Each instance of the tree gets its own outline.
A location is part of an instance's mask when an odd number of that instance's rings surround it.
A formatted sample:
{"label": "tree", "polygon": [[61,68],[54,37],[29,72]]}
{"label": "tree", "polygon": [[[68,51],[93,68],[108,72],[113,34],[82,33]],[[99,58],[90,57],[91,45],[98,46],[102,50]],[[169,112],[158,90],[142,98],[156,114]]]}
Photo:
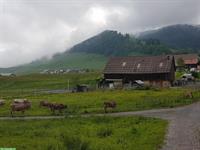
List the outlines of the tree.
{"label": "tree", "polygon": [[182,58],[178,58],[177,63],[178,66],[184,66],[185,64],[184,65],[184,60]]}

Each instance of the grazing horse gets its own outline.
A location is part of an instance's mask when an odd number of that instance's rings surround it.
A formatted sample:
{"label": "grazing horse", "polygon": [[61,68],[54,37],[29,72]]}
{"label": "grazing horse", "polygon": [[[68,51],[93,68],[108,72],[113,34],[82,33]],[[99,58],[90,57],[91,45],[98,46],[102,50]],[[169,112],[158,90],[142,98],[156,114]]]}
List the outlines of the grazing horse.
{"label": "grazing horse", "polygon": [[62,113],[62,109],[63,110],[67,108],[67,105],[54,103],[51,103],[49,106],[50,109],[54,114],[57,109],[59,112],[60,113]]}
{"label": "grazing horse", "polygon": [[193,93],[191,92],[186,92],[184,95],[185,98],[193,98]]}
{"label": "grazing horse", "polygon": [[15,100],[13,104],[11,104],[11,115],[13,118],[13,112],[17,111],[21,111],[24,115],[25,110],[27,110],[31,108],[31,102],[27,101],[29,100],[25,100],[22,102],[17,102],[17,104]]}
{"label": "grazing horse", "polygon": [[1,98],[0,102],[0,106],[3,106],[5,104],[5,100],[2,100]]}
{"label": "grazing horse", "polygon": [[110,101],[108,102],[104,102],[104,110],[106,114],[107,112],[107,108],[112,108],[112,109],[116,108],[117,105],[115,101]]}

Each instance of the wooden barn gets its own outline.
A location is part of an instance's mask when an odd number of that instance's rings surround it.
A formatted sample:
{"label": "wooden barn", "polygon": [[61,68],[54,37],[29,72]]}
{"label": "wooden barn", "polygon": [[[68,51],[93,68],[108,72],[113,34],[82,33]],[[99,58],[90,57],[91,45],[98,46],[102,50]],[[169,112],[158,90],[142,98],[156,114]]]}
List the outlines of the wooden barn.
{"label": "wooden barn", "polygon": [[131,84],[138,80],[140,80],[145,83],[143,84],[161,87],[170,87],[175,79],[175,61],[173,56],[130,56],[128,57],[116,57],[110,58],[110,59],[106,65],[104,71],[103,70],[104,78],[105,82],[113,83],[113,86],[125,85],[126,84]]}

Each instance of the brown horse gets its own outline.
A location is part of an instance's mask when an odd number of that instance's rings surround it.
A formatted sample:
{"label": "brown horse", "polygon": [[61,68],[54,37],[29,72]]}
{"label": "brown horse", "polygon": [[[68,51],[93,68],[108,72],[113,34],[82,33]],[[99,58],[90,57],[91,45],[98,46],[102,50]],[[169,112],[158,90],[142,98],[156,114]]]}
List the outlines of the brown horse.
{"label": "brown horse", "polygon": [[24,115],[25,110],[27,110],[31,108],[31,102],[30,102],[27,100],[26,100],[22,102],[16,102],[15,100],[13,104],[11,104],[11,115],[13,118],[13,112],[17,111],[21,111]]}
{"label": "brown horse", "polygon": [[187,98],[193,98],[193,93],[191,92],[186,92],[185,94],[184,92],[184,97]]}
{"label": "brown horse", "polygon": [[60,111],[58,112],[61,113],[63,112],[61,111],[67,108],[67,105],[54,103],[50,103],[48,107],[49,107],[52,112],[55,113],[56,110]]}
{"label": "brown horse", "polygon": [[106,114],[107,112],[107,108],[112,108],[112,109],[116,108],[117,105],[115,101],[110,101],[108,102],[104,102],[104,110]]}

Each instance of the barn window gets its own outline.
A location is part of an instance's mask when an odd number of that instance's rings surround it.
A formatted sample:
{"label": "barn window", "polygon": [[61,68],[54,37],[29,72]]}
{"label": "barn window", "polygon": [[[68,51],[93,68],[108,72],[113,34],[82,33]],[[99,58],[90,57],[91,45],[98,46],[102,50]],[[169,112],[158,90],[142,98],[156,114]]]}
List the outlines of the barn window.
{"label": "barn window", "polygon": [[126,66],[126,62],[123,62],[122,65],[123,67]]}
{"label": "barn window", "polygon": [[159,67],[162,67],[163,65],[162,61],[161,63],[160,61]]}
{"label": "barn window", "polygon": [[140,68],[141,64],[139,64],[138,63],[137,68]]}

